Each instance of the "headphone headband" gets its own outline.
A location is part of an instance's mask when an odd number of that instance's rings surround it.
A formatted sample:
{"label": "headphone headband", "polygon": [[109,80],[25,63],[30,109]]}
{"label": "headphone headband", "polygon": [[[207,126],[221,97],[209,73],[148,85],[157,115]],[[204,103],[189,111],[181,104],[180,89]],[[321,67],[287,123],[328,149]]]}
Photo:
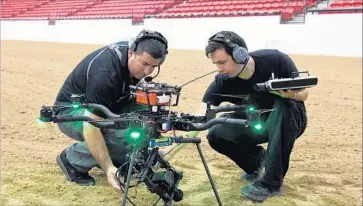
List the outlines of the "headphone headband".
{"label": "headphone headband", "polygon": [[160,33],[156,31],[146,30],[142,30],[136,37],[131,46],[131,50],[134,51],[136,51],[138,43],[142,40],[145,39],[155,39],[161,42],[165,47],[165,51],[164,55],[167,55],[168,53],[168,42],[166,38]]}
{"label": "headphone headband", "polygon": [[232,49],[233,49],[237,46],[238,46],[237,44],[233,43],[231,39],[228,38],[224,35],[220,33],[217,33],[215,34],[211,37],[209,38],[209,42],[214,41],[223,43]]}

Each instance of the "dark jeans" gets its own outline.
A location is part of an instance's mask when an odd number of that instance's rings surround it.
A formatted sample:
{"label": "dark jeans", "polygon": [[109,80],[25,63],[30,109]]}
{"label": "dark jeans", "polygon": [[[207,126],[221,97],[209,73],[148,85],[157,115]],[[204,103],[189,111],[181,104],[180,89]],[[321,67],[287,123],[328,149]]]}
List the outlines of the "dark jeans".
{"label": "dark jeans", "polygon": [[[79,141],[73,144],[66,148],[66,156],[69,161],[71,165],[81,172],[87,172],[94,167],[99,167],[99,166],[89,150],[89,149],[83,135],[83,122],[61,122],[63,123],[58,123],[58,127],[64,134],[73,139]],[[127,145],[125,139],[125,130],[105,129],[101,129],[101,133],[102,133],[111,158],[115,166],[118,167],[122,165],[126,161],[125,158],[127,153],[131,152],[131,149]],[[69,109],[56,113],[59,115],[84,115],[84,108],[80,108],[78,109]],[[124,113],[142,109],[146,109],[144,105],[129,104],[121,111]]]}
{"label": "dark jeans", "polygon": [[[218,152],[228,157],[232,160],[242,169],[247,173],[251,173],[257,169],[262,162],[265,168],[265,173],[262,179],[264,183],[276,186],[281,186],[288,169],[290,156],[295,141],[305,130],[307,122],[305,106],[302,102],[296,102],[291,100],[281,99],[277,99],[273,106],[276,110],[272,112],[265,118],[264,125],[264,130],[257,132],[250,127],[246,128],[242,126],[232,125],[214,125],[209,131],[207,138],[211,147]],[[227,113],[222,116],[245,119],[245,115],[237,113]],[[262,153],[263,147],[258,145],[264,143],[268,143],[267,153],[262,157]]]}

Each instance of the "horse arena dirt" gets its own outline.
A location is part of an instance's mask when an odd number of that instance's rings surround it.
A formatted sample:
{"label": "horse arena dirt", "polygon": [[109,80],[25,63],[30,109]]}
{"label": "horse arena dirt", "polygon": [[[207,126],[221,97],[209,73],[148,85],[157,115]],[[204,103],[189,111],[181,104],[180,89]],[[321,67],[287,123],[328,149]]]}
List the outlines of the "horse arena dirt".
{"label": "horse arena dirt", "polygon": [[[55,161],[56,155],[74,141],[60,133],[53,124],[41,125],[37,123],[40,107],[44,104],[51,105],[66,77],[83,57],[100,46],[92,45],[14,41],[1,41],[1,48],[1,199],[2,205],[119,205],[122,196],[109,186],[102,171],[95,169],[91,173],[97,180],[97,187],[81,187],[67,181]],[[309,121],[305,134],[296,141],[291,157],[290,168],[285,179],[282,196],[272,197],[260,205],[362,205],[362,58],[290,55],[301,71],[307,71],[319,77],[319,85],[311,89],[309,97],[306,102]],[[180,187],[184,192],[184,199],[175,205],[218,205],[215,198],[199,156],[194,145],[188,145],[176,152],[170,160],[173,166],[185,173]],[[256,204],[239,197],[240,188],[249,183],[239,180],[241,170],[231,161],[211,149],[205,140],[205,132],[201,132],[202,149],[224,205],[252,205]],[[203,51],[171,50],[157,81],[180,85],[215,68],[205,56]],[[192,83],[183,88],[179,107],[174,109],[185,113],[193,112],[207,86],[214,79],[213,74]],[[129,195],[136,205],[150,205],[158,199],[155,195],[149,194],[141,186],[136,193],[134,188],[130,189]]]}

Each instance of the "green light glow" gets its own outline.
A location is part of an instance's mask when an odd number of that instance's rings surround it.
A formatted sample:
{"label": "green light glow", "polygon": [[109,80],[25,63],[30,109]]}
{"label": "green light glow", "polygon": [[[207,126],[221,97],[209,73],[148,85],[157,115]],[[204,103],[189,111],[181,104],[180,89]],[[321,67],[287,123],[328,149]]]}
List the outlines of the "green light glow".
{"label": "green light glow", "polygon": [[260,130],[263,128],[261,124],[259,123],[257,124],[255,124],[254,127],[255,129]]}
{"label": "green light glow", "polygon": [[137,139],[141,136],[140,132],[136,131],[130,133],[130,137],[133,139]]}

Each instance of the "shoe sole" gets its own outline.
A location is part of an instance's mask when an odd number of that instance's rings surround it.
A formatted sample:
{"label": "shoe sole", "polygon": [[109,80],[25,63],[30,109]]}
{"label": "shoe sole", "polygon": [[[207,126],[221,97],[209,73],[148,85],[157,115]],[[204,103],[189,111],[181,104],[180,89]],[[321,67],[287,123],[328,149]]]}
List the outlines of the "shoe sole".
{"label": "shoe sole", "polygon": [[271,193],[265,198],[257,198],[259,197],[249,195],[241,191],[242,195],[246,197],[251,200],[259,202],[262,202],[267,199],[273,196],[277,196],[282,194],[282,191],[275,192]]}
{"label": "shoe sole", "polygon": [[92,182],[85,184],[78,183],[74,181],[71,180],[69,176],[69,174],[66,169],[65,166],[61,160],[60,155],[57,155],[56,161],[57,163],[60,167],[64,173],[66,177],[66,178],[68,181],[77,183],[79,185],[84,186],[94,186],[95,184],[95,182]]}
{"label": "shoe sole", "polygon": [[61,160],[60,155],[57,155],[56,161],[57,163],[65,174],[68,181],[72,182],[74,182],[70,179],[69,174],[66,169],[62,161]]}

